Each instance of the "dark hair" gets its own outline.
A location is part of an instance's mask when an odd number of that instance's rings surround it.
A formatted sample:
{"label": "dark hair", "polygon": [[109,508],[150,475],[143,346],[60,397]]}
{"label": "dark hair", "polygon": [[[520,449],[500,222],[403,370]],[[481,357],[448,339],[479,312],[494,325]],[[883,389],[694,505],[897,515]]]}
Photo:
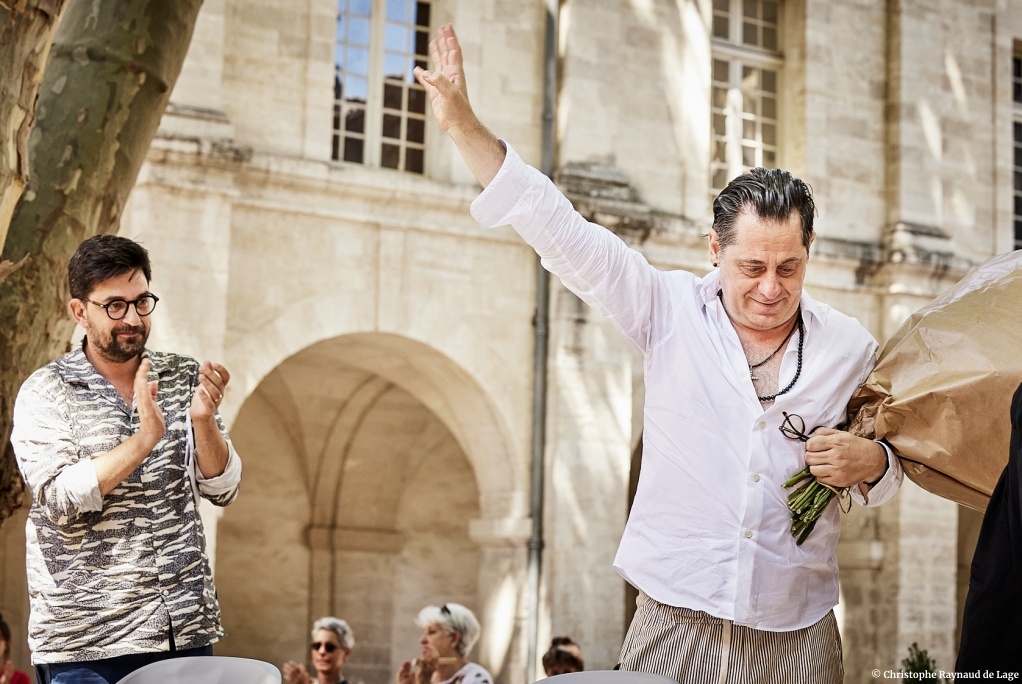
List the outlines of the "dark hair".
{"label": "dark hair", "polygon": [[801,219],[803,244],[808,250],[814,232],[813,223],[817,212],[810,186],[802,180],[783,170],[758,167],[736,177],[722,190],[713,203],[713,228],[716,232],[720,246],[725,247],[735,243],[737,239],[734,230],[735,220],[744,211],[750,211],[762,219],[787,220],[792,213],[797,213]]}
{"label": "dark hair", "polygon": [[72,298],[79,299],[85,298],[101,283],[109,279],[141,270],[147,281],[151,281],[151,266],[147,250],[137,243],[127,238],[114,235],[97,235],[82,242],[70,259],[68,265],[69,285]]}
{"label": "dark hair", "polygon": [[584,670],[584,662],[579,645],[569,637],[562,636],[552,638],[550,649],[542,656],[542,664],[547,674],[558,665],[566,666],[565,670],[579,672]]}
{"label": "dark hair", "polygon": [[0,666],[5,661],[9,653],[11,646],[11,632],[10,628],[4,619],[2,614],[0,614],[0,638],[2,638],[5,644],[5,651],[0,652]]}

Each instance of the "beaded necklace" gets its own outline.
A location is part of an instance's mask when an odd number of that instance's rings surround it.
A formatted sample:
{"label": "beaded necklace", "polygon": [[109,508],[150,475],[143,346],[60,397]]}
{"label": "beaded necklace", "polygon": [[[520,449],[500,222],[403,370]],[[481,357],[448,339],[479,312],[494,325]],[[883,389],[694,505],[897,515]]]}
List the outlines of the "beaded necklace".
{"label": "beaded necklace", "polygon": [[[799,339],[797,351],[797,367],[795,375],[789,384],[783,389],[772,395],[762,396],[757,395],[757,399],[761,402],[771,401],[789,392],[797,382],[800,376],[803,364],[804,327],[800,304],[797,311],[797,317],[796,324],[787,335],[781,345],[764,360],[753,365],[749,365],[750,375],[752,370],[764,364],[774,357],[779,350],[787,343],[796,328],[799,330]],[[730,317],[723,302],[722,290],[718,290],[717,295],[726,314]],[[750,378],[756,380],[755,375]]]}
{"label": "beaded necklace", "polygon": [[[786,336],[777,348],[765,358],[761,361],[757,363],[747,365],[751,373],[755,369],[762,366],[771,360],[788,342],[798,326],[795,323],[791,328]],[[755,375],[751,375],[751,379],[754,381],[759,379]]]}

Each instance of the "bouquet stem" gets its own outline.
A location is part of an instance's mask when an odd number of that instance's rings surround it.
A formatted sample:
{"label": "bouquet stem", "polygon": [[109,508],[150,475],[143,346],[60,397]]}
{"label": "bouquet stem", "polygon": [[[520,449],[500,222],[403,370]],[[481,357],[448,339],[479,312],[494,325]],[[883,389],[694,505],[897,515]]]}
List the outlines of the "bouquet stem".
{"label": "bouquet stem", "polygon": [[802,483],[798,488],[788,495],[788,507],[791,512],[792,522],[791,533],[796,539],[796,544],[801,545],[809,536],[826,507],[837,495],[834,490],[818,482],[807,467],[783,483],[782,487],[789,488]]}

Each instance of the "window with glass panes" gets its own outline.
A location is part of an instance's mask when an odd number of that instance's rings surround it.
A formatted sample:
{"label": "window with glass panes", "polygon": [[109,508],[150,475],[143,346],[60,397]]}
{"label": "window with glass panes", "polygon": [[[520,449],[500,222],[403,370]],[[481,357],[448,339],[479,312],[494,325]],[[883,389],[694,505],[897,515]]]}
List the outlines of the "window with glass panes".
{"label": "window with glass panes", "polygon": [[1014,115],[1013,120],[1013,189],[1014,209],[1013,213],[1014,237],[1014,249],[1022,249],[1022,57],[1016,55],[1012,60],[1012,80]]}
{"label": "window with glass panes", "polygon": [[779,46],[780,6],[778,0],[713,0],[711,88],[711,123],[712,131],[711,184],[714,197],[735,176],[757,165],[771,168],[777,166],[779,77],[781,58]]}
{"label": "window with glass panes", "polygon": [[425,166],[426,97],[423,88],[414,80],[413,69],[415,65],[427,67],[431,3],[420,0],[338,0],[337,12],[332,152],[332,159],[422,174]]}

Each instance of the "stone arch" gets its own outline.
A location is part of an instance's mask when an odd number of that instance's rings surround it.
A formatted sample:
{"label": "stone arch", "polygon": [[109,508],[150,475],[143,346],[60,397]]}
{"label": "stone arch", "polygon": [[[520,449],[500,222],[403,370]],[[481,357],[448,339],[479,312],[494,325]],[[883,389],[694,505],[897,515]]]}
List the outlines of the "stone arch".
{"label": "stone arch", "polygon": [[[240,338],[229,354],[230,358],[245,359],[243,375],[234,378],[234,385],[243,384],[244,402],[279,365],[297,356],[342,354],[361,368],[404,388],[423,402],[449,427],[464,449],[477,475],[485,519],[497,519],[527,515],[527,482],[522,481],[528,467],[512,447],[513,438],[505,420],[481,383],[467,367],[435,347],[411,337],[389,333],[367,333],[359,331],[361,322],[341,312],[332,320],[327,317],[307,319],[300,301],[281,311],[279,316],[261,326],[261,335]],[[242,407],[229,395],[222,413],[230,425]],[[295,330],[304,330],[306,335],[296,335]]]}
{"label": "stone arch", "polygon": [[486,391],[462,366],[430,346],[398,335],[359,333],[324,339],[286,357],[251,388],[232,425],[232,437],[246,465],[242,497],[226,511],[219,529],[217,577],[226,628],[241,638],[227,641],[217,651],[281,662],[304,658],[310,621],[329,613],[347,618],[356,631],[356,653],[345,670],[353,681],[389,683],[400,660],[416,655],[415,611],[430,602],[457,601],[476,608],[485,627],[491,580],[484,568],[495,547],[523,547],[528,527],[516,502],[524,500],[521,470],[514,464],[508,432]]}

